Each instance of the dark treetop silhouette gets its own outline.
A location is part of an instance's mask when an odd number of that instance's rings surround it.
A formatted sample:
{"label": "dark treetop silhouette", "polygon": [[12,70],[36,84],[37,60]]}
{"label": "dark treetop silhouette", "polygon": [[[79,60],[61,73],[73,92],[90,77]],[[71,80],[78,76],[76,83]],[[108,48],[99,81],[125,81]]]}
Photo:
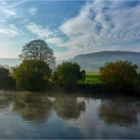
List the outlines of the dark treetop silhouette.
{"label": "dark treetop silhouette", "polygon": [[50,65],[55,64],[55,58],[53,52],[53,50],[49,48],[47,43],[45,41],[38,39],[39,40],[34,40],[28,43],[23,47],[22,52],[19,56],[20,58],[24,60],[25,59],[37,59],[45,62]]}

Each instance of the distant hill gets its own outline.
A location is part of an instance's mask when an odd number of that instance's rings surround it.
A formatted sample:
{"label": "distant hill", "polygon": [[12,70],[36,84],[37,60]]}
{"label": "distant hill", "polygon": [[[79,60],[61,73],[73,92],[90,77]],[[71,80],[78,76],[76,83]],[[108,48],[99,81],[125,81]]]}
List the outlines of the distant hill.
{"label": "distant hill", "polygon": [[140,52],[136,53],[138,52],[134,52],[118,51],[103,51],[99,52],[86,54],[82,54],[77,56],[72,59],[71,60],[71,61],[76,62],[83,68],[88,71],[98,71],[100,67],[104,65],[106,62],[110,62],[118,60],[126,60],[138,65],[140,68]]}
{"label": "distant hill", "polygon": [[[126,60],[138,65],[140,68],[140,52],[134,52],[118,51],[100,51],[102,52],[97,52],[93,53],[85,54],[78,55],[71,59],[70,61],[77,62],[81,67],[87,71],[98,71],[100,67],[104,65],[106,62],[110,62],[118,60]],[[21,63],[21,60],[20,60],[16,58],[0,58],[0,65],[16,66],[17,65]],[[62,62],[57,61],[57,65],[58,64]]]}
{"label": "distant hill", "polygon": [[18,59],[14,58],[0,58],[0,65],[6,65],[11,66],[15,66],[21,63],[22,62]]}

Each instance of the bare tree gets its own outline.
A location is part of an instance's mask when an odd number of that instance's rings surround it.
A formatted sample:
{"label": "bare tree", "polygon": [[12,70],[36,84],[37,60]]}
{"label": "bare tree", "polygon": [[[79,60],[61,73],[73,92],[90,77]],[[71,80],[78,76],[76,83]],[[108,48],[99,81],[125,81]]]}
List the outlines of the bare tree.
{"label": "bare tree", "polygon": [[22,52],[19,56],[20,58],[24,60],[27,59],[25,60],[32,59],[37,59],[45,62],[49,65],[51,66],[55,64],[55,58],[53,52],[53,50],[49,48],[47,43],[45,41],[38,39],[39,40],[34,40],[28,43],[24,46],[23,47]]}

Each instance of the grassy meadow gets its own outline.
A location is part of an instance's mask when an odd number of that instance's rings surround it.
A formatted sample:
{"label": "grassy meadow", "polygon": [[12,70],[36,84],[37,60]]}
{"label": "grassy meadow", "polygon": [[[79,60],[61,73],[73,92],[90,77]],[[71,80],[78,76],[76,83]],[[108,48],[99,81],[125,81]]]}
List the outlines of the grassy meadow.
{"label": "grassy meadow", "polygon": [[100,73],[98,72],[86,72],[86,76],[85,83],[88,84],[98,84],[102,83],[100,76]]}

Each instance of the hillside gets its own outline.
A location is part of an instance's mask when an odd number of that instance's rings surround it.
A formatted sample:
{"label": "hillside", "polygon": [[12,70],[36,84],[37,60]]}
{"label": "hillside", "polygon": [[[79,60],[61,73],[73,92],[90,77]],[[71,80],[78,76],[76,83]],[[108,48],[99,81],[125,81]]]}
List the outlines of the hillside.
{"label": "hillside", "polygon": [[[140,68],[140,52],[134,52],[118,51],[100,51],[102,52],[98,52],[86,54],[82,54],[75,57],[71,59],[71,61],[76,62],[79,64],[80,64],[81,67],[87,71],[98,71],[100,67],[104,65],[106,62],[110,62],[118,60],[126,60],[138,65]],[[18,59],[14,58],[0,58],[0,65],[16,66],[17,65],[21,63],[22,62]],[[57,62],[58,64],[62,62]]]}
{"label": "hillside", "polygon": [[118,51],[103,51],[99,52],[86,54],[82,54],[77,56],[72,59],[71,60],[71,61],[76,62],[83,68],[88,71],[98,71],[100,67],[104,65],[106,62],[110,62],[118,60],[126,60],[138,65],[140,68],[140,51],[139,53],[135,52]]}

